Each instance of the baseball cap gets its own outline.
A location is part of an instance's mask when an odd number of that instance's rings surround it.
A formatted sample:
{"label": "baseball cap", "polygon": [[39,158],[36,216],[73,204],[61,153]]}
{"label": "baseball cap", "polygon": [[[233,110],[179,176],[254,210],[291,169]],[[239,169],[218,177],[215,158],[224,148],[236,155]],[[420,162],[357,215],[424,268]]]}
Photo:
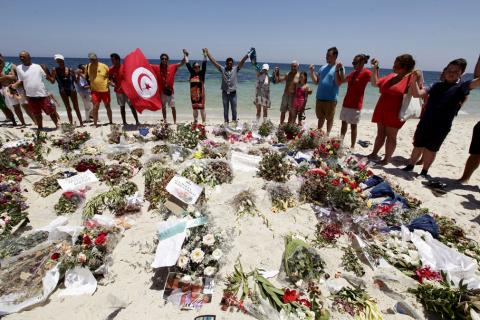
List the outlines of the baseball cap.
{"label": "baseball cap", "polygon": [[262,70],[267,70],[268,72],[269,68],[269,65],[267,64],[263,64],[262,66]]}
{"label": "baseball cap", "polygon": [[58,60],[56,59],[61,60],[65,60],[63,55],[59,54],[55,54],[54,56],[54,60]]}
{"label": "baseball cap", "polygon": [[88,55],[88,58],[91,59],[98,59],[96,54],[92,52],[91,51]]}
{"label": "baseball cap", "polygon": [[299,65],[299,64],[298,60],[293,60],[291,64],[294,64]]}

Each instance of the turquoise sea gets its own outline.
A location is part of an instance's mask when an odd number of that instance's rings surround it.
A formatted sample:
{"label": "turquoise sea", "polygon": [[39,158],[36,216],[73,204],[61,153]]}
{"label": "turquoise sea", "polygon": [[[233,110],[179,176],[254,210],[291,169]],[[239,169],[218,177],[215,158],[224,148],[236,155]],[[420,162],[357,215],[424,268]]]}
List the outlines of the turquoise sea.
{"label": "turquoise sea", "polygon": [[[240,120],[244,117],[251,118],[255,112],[253,101],[255,89],[255,71],[248,60],[239,74],[239,82],[237,90],[238,98],[238,111]],[[219,72],[208,62],[206,80],[206,109],[211,118],[222,118],[223,113],[220,88],[221,80]],[[180,114],[189,114],[191,110],[189,94],[188,71],[185,66],[177,71],[175,83],[175,100],[177,109]],[[474,90],[470,95],[458,116],[480,117],[480,90]],[[365,119],[370,118],[378,98],[378,89],[368,85],[365,93],[363,115]],[[280,104],[285,84],[281,84],[271,85],[271,96],[272,106],[269,112],[272,117],[276,117],[279,113]],[[314,117],[315,94],[316,90],[315,85],[310,84],[314,91],[307,104],[307,117]],[[441,73],[437,71],[424,71],[424,76],[428,86],[439,79]],[[33,63],[45,64],[52,69],[56,64],[53,58],[43,57],[33,57]],[[78,64],[89,62],[86,58],[66,58],[66,65],[72,68],[76,68]],[[271,69],[279,67],[283,75],[291,68],[289,64],[268,62]],[[339,100],[340,106],[346,91],[346,85],[342,85],[340,89]],[[58,86],[47,83],[48,89],[58,96]],[[6,57],[6,60],[18,64],[18,57]],[[308,71],[308,65],[300,65],[300,71]],[[388,74],[392,70],[386,69],[381,69],[381,75]],[[117,105],[112,92],[112,106],[114,109]],[[151,64],[159,64],[159,59],[150,59]],[[110,59],[99,59],[110,66]],[[465,74],[464,79],[471,79],[473,74]],[[347,74],[352,68],[346,67]],[[325,62],[319,61],[317,67]],[[339,108],[337,108],[337,117],[339,114]],[[64,110],[60,109],[61,115]],[[170,61],[174,63],[179,61]]]}

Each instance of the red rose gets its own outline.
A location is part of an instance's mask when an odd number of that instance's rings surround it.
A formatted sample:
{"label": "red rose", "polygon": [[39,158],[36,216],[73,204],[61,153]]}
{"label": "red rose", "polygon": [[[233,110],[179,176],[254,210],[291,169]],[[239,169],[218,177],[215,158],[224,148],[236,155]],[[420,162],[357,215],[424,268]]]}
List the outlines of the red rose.
{"label": "red rose", "polygon": [[331,182],[332,185],[338,187],[340,185],[340,181],[337,179],[333,179]]}
{"label": "red rose", "polygon": [[309,309],[311,308],[311,305],[310,301],[309,301],[306,299],[299,299],[298,302],[303,305]]}
{"label": "red rose", "polygon": [[319,175],[321,176],[325,176],[327,175],[326,171],[320,168],[316,168],[309,170],[308,173],[313,174]]}
{"label": "red rose", "polygon": [[356,189],[357,187],[357,183],[353,182],[350,182],[349,185],[351,189]]}
{"label": "red rose", "polygon": [[425,280],[441,281],[443,280],[442,275],[438,272],[433,270],[428,266],[423,268],[417,269],[415,272],[418,280],[421,284]]}
{"label": "red rose", "polygon": [[90,237],[86,234],[83,236],[82,243],[88,246],[92,244],[92,241]]}
{"label": "red rose", "polygon": [[106,243],[107,233],[105,232],[101,232],[97,237],[95,240],[95,245],[100,246],[105,244]]}
{"label": "red rose", "polygon": [[291,290],[287,288],[286,288],[283,295],[282,299],[284,303],[288,303],[297,301],[299,297],[299,295],[296,290]]}
{"label": "red rose", "polygon": [[343,177],[343,182],[345,183],[349,183],[349,181],[348,177]]}
{"label": "red rose", "polygon": [[334,150],[335,149],[339,149],[340,145],[341,144],[335,143],[333,143]]}
{"label": "red rose", "polygon": [[50,258],[55,261],[58,260],[59,256],[60,258],[60,253],[56,252],[52,254]]}

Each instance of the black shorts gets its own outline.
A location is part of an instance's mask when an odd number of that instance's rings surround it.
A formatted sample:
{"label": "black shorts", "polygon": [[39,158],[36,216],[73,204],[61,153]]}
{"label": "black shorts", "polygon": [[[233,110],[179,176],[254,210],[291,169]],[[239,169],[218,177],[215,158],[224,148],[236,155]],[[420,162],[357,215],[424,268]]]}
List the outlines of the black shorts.
{"label": "black shorts", "polygon": [[480,122],[479,122],[474,126],[472,138],[469,150],[469,153],[473,155],[480,155]]}
{"label": "black shorts", "polygon": [[438,152],[445,139],[450,131],[450,127],[445,127],[439,126],[435,129],[431,127],[427,128],[422,126],[418,126],[415,132],[413,144],[415,146],[413,147],[424,148],[432,152]]}

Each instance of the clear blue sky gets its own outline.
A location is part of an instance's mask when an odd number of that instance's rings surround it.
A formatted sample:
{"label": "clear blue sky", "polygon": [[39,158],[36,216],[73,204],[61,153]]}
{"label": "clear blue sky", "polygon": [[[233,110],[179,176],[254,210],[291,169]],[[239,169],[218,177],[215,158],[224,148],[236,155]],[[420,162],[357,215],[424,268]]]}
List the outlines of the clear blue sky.
{"label": "clear blue sky", "polygon": [[340,51],[339,58],[347,65],[356,53],[366,53],[379,58],[383,66],[388,67],[392,65],[394,57],[402,53],[413,53],[419,67],[426,70],[439,70],[451,59],[463,57],[469,62],[468,71],[472,71],[480,50],[479,20],[480,0],[450,1],[443,0],[323,1],[316,0],[264,1],[225,1],[220,0],[188,1],[170,1],[138,0],[132,1],[90,0],[74,1],[32,0],[12,1],[1,1],[2,16],[0,20],[1,38],[1,52],[5,55],[17,55],[20,50],[25,49],[31,52],[32,56],[50,56],[58,52],[70,57],[85,57],[90,50],[105,58],[113,51],[123,56],[139,46],[149,58],[158,58],[160,53],[165,51],[173,58],[180,58],[182,48],[188,48],[194,58],[200,56],[201,47],[208,47],[214,56],[220,59],[231,56],[238,60],[251,45],[256,47],[259,61],[288,62],[296,58],[302,63],[324,64],[325,48],[336,45]]}

